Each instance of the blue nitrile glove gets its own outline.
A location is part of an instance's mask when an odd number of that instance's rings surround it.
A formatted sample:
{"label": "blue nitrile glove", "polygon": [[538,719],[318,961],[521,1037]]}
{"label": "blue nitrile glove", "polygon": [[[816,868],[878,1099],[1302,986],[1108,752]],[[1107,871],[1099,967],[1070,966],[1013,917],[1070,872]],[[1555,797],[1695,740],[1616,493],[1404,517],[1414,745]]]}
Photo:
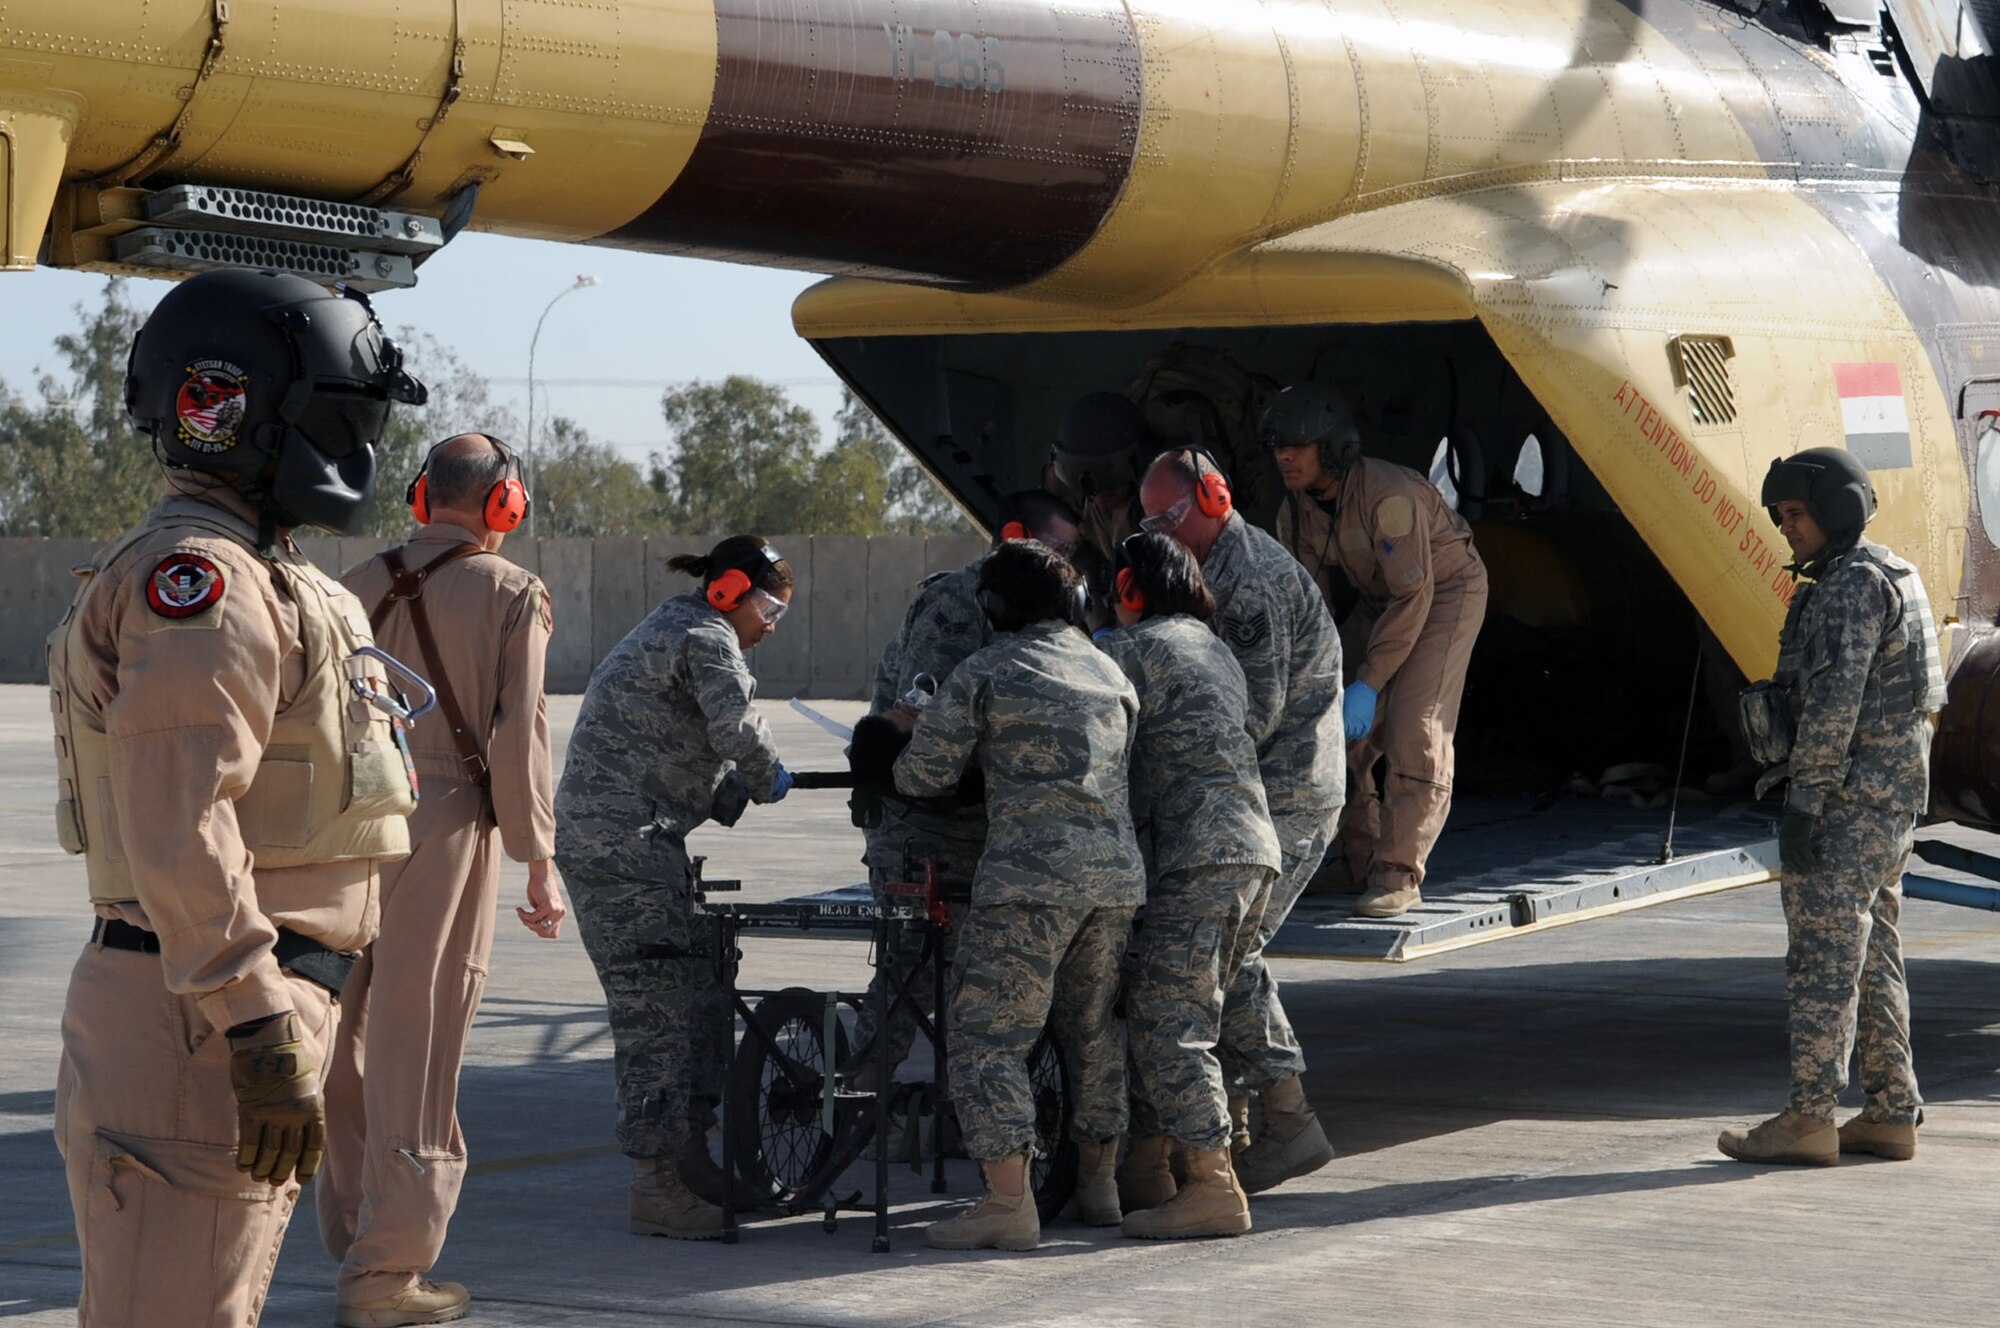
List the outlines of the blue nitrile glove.
{"label": "blue nitrile glove", "polygon": [[1343,713],[1345,736],[1349,742],[1358,741],[1367,736],[1374,724],[1378,695],[1377,690],[1368,684],[1357,680],[1349,685],[1344,694]]}
{"label": "blue nitrile glove", "polygon": [[795,776],[780,763],[776,774],[769,799],[771,803],[782,801],[795,785]]}

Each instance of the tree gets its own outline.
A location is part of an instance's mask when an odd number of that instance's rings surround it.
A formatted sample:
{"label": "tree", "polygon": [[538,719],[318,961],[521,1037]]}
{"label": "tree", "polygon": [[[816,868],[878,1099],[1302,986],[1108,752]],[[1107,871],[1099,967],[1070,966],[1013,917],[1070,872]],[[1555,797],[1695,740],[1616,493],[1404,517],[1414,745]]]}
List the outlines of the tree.
{"label": "tree", "polygon": [[545,439],[536,462],[533,493],[538,536],[618,537],[641,536],[665,529],[665,499],[635,464],[618,456],[611,447],[591,441],[587,432],[566,417],[558,417],[550,423],[551,438]]}
{"label": "tree", "polygon": [[692,382],[669,389],[662,397],[662,408],[673,449],[654,463],[670,502],[668,512],[675,529],[692,534],[716,534],[734,531],[806,531],[814,505],[814,459],[820,432],[810,413],[791,401],[780,386],[736,374],[718,382]]}
{"label": "tree", "polygon": [[972,533],[976,529],[944,489],[889,433],[878,417],[850,391],[843,389],[841,407],[836,417],[837,437],[833,455],[849,452],[866,456],[885,473],[883,492],[887,500],[881,509],[881,527],[858,533],[937,534]]}
{"label": "tree", "polygon": [[37,380],[38,405],[0,387],[0,533],[57,537],[104,537],[133,524],[158,495],[157,470],[149,440],[137,431],[125,409],[123,390],[127,352],[143,317],[127,300],[122,278],[106,284],[102,304],[94,311],[78,304],[79,330],[56,338],[55,347],[69,368],[67,381],[45,373]]}
{"label": "tree", "polygon": [[653,484],[669,500],[663,511],[681,531],[703,534],[743,531],[857,534],[938,533],[972,529],[946,495],[851,392],[844,394],[833,445],[822,450],[817,423],[776,385],[736,375],[720,382],[689,382],[669,390],[661,403],[674,446],[666,457],[654,457]]}

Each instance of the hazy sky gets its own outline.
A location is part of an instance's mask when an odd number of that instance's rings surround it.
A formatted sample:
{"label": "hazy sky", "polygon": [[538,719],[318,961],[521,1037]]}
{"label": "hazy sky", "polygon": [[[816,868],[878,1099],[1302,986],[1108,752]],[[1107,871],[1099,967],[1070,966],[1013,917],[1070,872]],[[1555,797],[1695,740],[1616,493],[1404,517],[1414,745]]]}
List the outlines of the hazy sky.
{"label": "hazy sky", "polygon": [[[840,388],[830,370],[792,330],[789,309],[796,295],[820,278],[807,274],[466,233],[421,268],[417,288],[372,297],[386,325],[417,327],[452,347],[467,365],[493,382],[496,397],[525,416],[529,342],[545,304],[582,274],[595,275],[603,284],[566,295],[550,315],[541,337],[535,364],[538,428],[551,411],[570,417],[635,461],[663,445],[666,436],[658,402],[667,383],[742,373],[780,382],[830,430]],[[0,273],[0,382],[17,391],[31,390],[37,367],[59,369],[53,337],[76,326],[72,305],[96,305],[106,277],[42,268],[30,273]],[[134,280],[127,284],[135,303],[150,307],[169,287],[164,281]]]}

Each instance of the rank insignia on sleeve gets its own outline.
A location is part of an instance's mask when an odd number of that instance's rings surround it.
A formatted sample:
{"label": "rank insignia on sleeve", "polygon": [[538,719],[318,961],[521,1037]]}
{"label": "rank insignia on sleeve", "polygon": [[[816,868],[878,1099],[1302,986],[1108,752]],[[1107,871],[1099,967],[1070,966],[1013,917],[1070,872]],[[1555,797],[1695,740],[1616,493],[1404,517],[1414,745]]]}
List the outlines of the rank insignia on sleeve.
{"label": "rank insignia on sleeve", "polygon": [[154,613],[169,620],[183,620],[196,617],[221,602],[225,592],[225,580],[221,569],[208,558],[187,551],[168,554],[152,571],[147,584],[147,601]]}
{"label": "rank insignia on sleeve", "polygon": [[1224,615],[1222,626],[1222,634],[1227,644],[1238,650],[1256,648],[1270,637],[1270,626],[1268,616],[1264,610],[1259,609],[1240,617]]}

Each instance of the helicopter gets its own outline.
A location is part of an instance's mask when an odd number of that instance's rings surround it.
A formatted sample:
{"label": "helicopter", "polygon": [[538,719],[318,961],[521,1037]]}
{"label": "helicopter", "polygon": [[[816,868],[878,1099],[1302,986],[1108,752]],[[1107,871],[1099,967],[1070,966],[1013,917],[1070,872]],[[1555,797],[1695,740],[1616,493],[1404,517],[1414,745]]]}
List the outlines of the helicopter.
{"label": "helicopter", "polygon": [[[1691,671],[1765,677],[1794,582],[1757,497],[1769,461],[1809,446],[1845,446],[1870,467],[1881,505],[1870,534],[1919,566],[1940,616],[1951,686],[1934,747],[1933,816],[1991,829],[2000,816],[2000,311],[2000,11],[1963,0],[912,0],[628,0],[597,7],[403,0],[159,0],[137,15],[110,0],[16,0],[0,12],[0,258],[10,270],[42,264],[163,276],[247,264],[378,290],[402,286],[465,228],[825,273],[794,305],[795,328],[970,514],[990,525],[1002,494],[1039,483],[1061,411],[1080,394],[1109,387],[1141,396],[1165,363],[1223,366],[1162,425],[1227,442],[1232,420],[1286,385],[1328,385],[1353,401],[1368,451],[1436,475],[1474,525],[1494,591],[1460,734],[1486,733],[1495,786],[1515,788],[1670,746],[1691,721]],[[1225,455],[1249,516],[1268,520],[1280,495],[1267,459],[1241,447]],[[1717,867],[1710,884],[1770,873],[1751,852]]]}

